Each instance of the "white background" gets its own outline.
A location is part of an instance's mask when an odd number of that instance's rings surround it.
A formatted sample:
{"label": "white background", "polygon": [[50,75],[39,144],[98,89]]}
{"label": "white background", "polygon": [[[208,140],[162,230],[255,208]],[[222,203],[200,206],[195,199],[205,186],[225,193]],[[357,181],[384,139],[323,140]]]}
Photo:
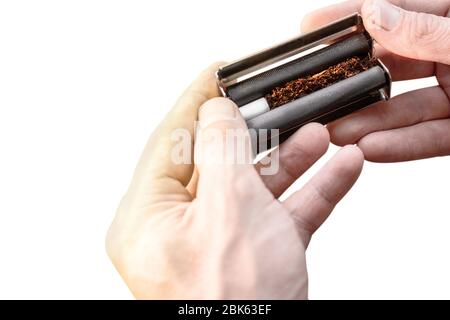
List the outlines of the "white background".
{"label": "white background", "polygon": [[[116,1],[112,0],[42,1],[0,1],[0,298],[133,298],[104,253],[104,237],[117,205],[129,182],[136,163],[147,138],[183,89],[209,63],[218,60],[232,60],[297,35],[303,14],[334,1]],[[450,179],[449,158],[442,158],[399,164],[366,164],[361,179],[312,240],[308,253],[311,299],[334,298],[450,298],[450,224],[448,183]],[[433,79],[394,84],[394,93],[435,83]],[[338,148],[332,147],[325,158],[329,158]],[[305,177],[309,176],[322,164],[322,160]]]}

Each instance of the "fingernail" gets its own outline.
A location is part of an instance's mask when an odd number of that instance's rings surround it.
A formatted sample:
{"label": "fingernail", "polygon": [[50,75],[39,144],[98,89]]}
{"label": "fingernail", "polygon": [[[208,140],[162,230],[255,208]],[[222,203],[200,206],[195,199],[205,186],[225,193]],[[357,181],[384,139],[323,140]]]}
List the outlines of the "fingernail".
{"label": "fingernail", "polygon": [[200,108],[199,113],[199,119],[202,125],[206,126],[216,121],[227,120],[232,120],[236,119],[236,107],[234,103],[230,100],[226,98],[215,98],[208,101]]}
{"label": "fingernail", "polygon": [[392,4],[385,0],[373,0],[369,6],[368,11],[369,16],[371,21],[370,22],[375,26],[385,30],[390,31],[394,29],[399,23],[401,15],[400,8],[396,6],[392,5]]}

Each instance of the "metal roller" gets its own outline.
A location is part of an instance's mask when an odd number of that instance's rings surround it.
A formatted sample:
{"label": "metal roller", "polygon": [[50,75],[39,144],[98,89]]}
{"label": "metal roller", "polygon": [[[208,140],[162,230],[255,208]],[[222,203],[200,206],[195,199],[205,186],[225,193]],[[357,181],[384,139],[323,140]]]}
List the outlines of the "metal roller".
{"label": "metal roller", "polygon": [[[217,75],[218,86],[224,96],[228,97],[238,105],[249,129],[256,130],[258,140],[258,131],[267,133],[267,130],[278,129],[277,135],[280,143],[286,139],[304,124],[314,121],[324,124],[366,107],[376,102],[389,99],[392,80],[389,72],[380,60],[373,58],[373,40],[365,30],[361,16],[354,14],[323,27],[219,68]],[[347,61],[352,60],[361,61],[370,61],[363,68],[353,72]],[[335,70],[344,70],[339,77],[329,77],[330,82],[324,81],[325,77]],[[269,142],[274,133],[262,134],[260,139],[269,139],[268,148],[273,147]],[[262,151],[259,141],[255,141],[255,146]],[[272,104],[274,96],[280,103]]]}
{"label": "metal roller", "polygon": [[381,66],[376,66],[370,69],[352,77],[310,94],[281,106],[247,121],[248,129],[280,129],[281,134],[282,133],[301,126],[340,109],[363,97],[367,96],[385,87],[387,82],[385,70]]}
{"label": "metal roller", "polygon": [[372,41],[364,34],[359,34],[319,50],[309,55],[300,58],[283,65],[262,73],[256,76],[233,85],[227,88],[226,92],[227,96],[235,102],[238,106],[242,106],[263,96],[274,87],[303,76],[316,73],[353,56],[367,55],[371,48]]}

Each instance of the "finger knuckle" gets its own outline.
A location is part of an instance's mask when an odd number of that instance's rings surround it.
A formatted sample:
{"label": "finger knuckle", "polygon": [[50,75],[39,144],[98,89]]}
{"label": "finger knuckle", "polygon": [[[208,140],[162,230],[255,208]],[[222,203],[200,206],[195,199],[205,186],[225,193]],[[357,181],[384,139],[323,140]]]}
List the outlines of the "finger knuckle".
{"label": "finger knuckle", "polygon": [[[223,183],[227,186],[231,186],[225,188],[224,193],[227,199],[239,199],[243,201],[247,201],[255,196],[254,189],[249,181],[255,181],[256,176],[256,172],[253,170],[238,171],[236,170],[223,170]],[[228,202],[227,205],[233,205],[233,202]]]}
{"label": "finger knuckle", "polygon": [[308,234],[312,234],[317,230],[319,226],[309,219],[307,219],[299,215],[293,215],[293,219],[298,229],[301,230],[305,231]]}
{"label": "finger knuckle", "polygon": [[410,21],[408,31],[409,29],[409,39],[411,43],[433,50],[439,46],[442,40],[446,39],[448,36],[448,30],[446,30],[445,25],[441,19],[437,16],[429,14],[424,13],[412,12],[409,17]]}

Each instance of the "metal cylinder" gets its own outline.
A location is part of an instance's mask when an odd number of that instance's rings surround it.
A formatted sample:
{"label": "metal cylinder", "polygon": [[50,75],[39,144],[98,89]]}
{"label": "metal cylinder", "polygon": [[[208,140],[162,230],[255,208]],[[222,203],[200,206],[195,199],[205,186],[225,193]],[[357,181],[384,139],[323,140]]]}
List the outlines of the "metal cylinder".
{"label": "metal cylinder", "polygon": [[227,96],[235,102],[239,107],[262,97],[270,91],[273,87],[281,85],[289,81],[311,74],[317,73],[352,56],[357,56],[366,54],[371,51],[372,41],[366,34],[358,34],[347,39],[334,44],[275,68],[238,83],[227,88]]}
{"label": "metal cylinder", "polygon": [[368,70],[325,88],[293,101],[272,110],[247,121],[248,129],[280,129],[281,133],[297,127],[303,124],[333,112],[344,106],[353,102],[357,99],[385,87],[388,81],[385,70],[379,66],[375,66]]}

